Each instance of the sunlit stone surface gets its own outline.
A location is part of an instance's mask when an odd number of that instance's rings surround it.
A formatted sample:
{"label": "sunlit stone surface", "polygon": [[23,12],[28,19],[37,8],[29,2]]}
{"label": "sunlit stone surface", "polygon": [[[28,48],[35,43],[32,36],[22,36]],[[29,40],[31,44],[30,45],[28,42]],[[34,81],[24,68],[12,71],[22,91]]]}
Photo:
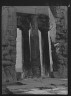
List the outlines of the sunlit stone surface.
{"label": "sunlit stone surface", "polygon": [[57,88],[53,89],[45,89],[41,90],[37,89],[32,89],[29,91],[24,93],[28,93],[29,95],[29,93],[32,94],[68,94],[67,89],[65,88],[60,88],[62,89]]}
{"label": "sunlit stone surface", "polygon": [[9,93],[18,94],[66,94],[67,96],[68,93],[67,80],[57,79],[48,78],[44,79],[40,78],[39,79],[37,78],[33,79],[29,78],[30,79],[27,79],[20,81],[13,85],[7,86],[7,91],[8,89]]}

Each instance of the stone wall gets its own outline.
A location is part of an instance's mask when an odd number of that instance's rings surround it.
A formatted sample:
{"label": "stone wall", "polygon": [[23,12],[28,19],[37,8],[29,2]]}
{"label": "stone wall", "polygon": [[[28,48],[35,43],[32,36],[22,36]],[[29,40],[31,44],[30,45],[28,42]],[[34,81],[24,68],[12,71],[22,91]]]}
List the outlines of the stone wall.
{"label": "stone wall", "polygon": [[10,6],[7,7],[3,6],[2,9],[2,70],[3,68],[2,75],[2,82],[3,80],[6,81],[12,81],[16,80],[15,63],[16,65],[16,15],[15,11],[13,7],[8,7]]}
{"label": "stone wall", "polygon": [[68,48],[67,49],[68,45],[67,47],[68,43],[68,31],[67,26],[68,28],[67,21],[67,6],[52,6],[50,7],[55,18],[56,22],[56,43],[60,43],[59,44],[56,48],[56,50],[58,58],[58,62],[57,63],[59,67],[58,72],[59,74],[55,77],[59,77],[57,76],[65,78],[69,75],[67,75],[68,71],[67,73],[68,67],[68,56],[67,58],[68,54],[67,52]]}

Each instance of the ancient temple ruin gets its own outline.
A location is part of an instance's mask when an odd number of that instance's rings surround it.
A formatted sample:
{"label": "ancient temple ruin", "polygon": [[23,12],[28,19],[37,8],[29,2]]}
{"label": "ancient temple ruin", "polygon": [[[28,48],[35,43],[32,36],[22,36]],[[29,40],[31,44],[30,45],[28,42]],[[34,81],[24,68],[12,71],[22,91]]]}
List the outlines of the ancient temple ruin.
{"label": "ancient temple ruin", "polygon": [[[51,42],[55,43],[56,33],[56,26],[55,19],[51,11],[49,6],[31,6],[33,7],[29,6],[3,6],[2,9],[2,45],[4,49],[3,54],[4,54],[2,59],[3,59],[2,62],[3,65],[6,69],[6,66],[13,67],[14,71],[14,74],[12,73],[14,79],[16,79],[16,72],[21,72],[21,73],[23,77],[27,75],[28,77],[29,75],[32,76],[37,77],[46,75],[50,75],[47,73],[52,72],[53,72],[53,61],[51,49]],[[45,21],[47,21],[47,24],[45,24]],[[8,55],[7,56],[5,59],[4,56]],[[47,19],[44,19],[45,18]]]}

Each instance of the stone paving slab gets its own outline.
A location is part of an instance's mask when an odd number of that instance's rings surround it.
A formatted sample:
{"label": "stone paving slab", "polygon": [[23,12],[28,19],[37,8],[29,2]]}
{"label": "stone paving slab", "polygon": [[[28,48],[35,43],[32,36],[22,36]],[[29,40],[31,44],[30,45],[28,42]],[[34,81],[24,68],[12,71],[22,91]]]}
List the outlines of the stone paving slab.
{"label": "stone paving slab", "polygon": [[50,89],[45,89],[41,90],[37,88],[29,89],[31,90],[25,89],[21,88],[23,89],[20,89],[16,90],[18,89],[9,91],[12,92],[14,94],[68,94],[67,88],[62,88],[64,87],[60,88],[56,88]]}
{"label": "stone paving slab", "polygon": [[[31,78],[27,79],[17,82],[18,83],[15,85],[13,85],[7,86],[7,90],[12,93],[15,94],[67,94],[68,92],[68,90],[67,87],[68,89],[67,84],[68,83],[67,80],[54,79],[50,78],[42,79],[43,78],[36,79],[38,78],[33,79],[29,79]],[[19,86],[18,84],[19,83]]]}

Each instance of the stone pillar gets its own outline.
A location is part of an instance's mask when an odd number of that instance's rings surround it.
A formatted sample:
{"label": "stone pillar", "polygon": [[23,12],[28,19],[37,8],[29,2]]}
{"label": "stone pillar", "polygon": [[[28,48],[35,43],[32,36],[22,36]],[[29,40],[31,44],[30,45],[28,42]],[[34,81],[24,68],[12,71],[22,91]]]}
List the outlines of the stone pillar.
{"label": "stone pillar", "polygon": [[18,27],[17,29],[17,33],[16,46],[16,53],[17,51],[16,56],[16,67],[15,65],[16,69],[16,72],[23,72],[22,63],[22,32]]}
{"label": "stone pillar", "polygon": [[31,58],[32,70],[35,77],[35,75],[38,76],[40,75],[40,56],[39,45],[39,41],[38,32],[38,28],[37,17],[39,16],[35,15],[34,14],[32,22],[31,26],[32,24],[31,34],[30,39],[31,37]]}
{"label": "stone pillar", "polygon": [[42,42],[41,33],[38,29],[39,39],[39,45],[40,55],[40,59],[41,71],[41,77],[44,77],[45,73],[44,72],[43,63],[42,50]]}

